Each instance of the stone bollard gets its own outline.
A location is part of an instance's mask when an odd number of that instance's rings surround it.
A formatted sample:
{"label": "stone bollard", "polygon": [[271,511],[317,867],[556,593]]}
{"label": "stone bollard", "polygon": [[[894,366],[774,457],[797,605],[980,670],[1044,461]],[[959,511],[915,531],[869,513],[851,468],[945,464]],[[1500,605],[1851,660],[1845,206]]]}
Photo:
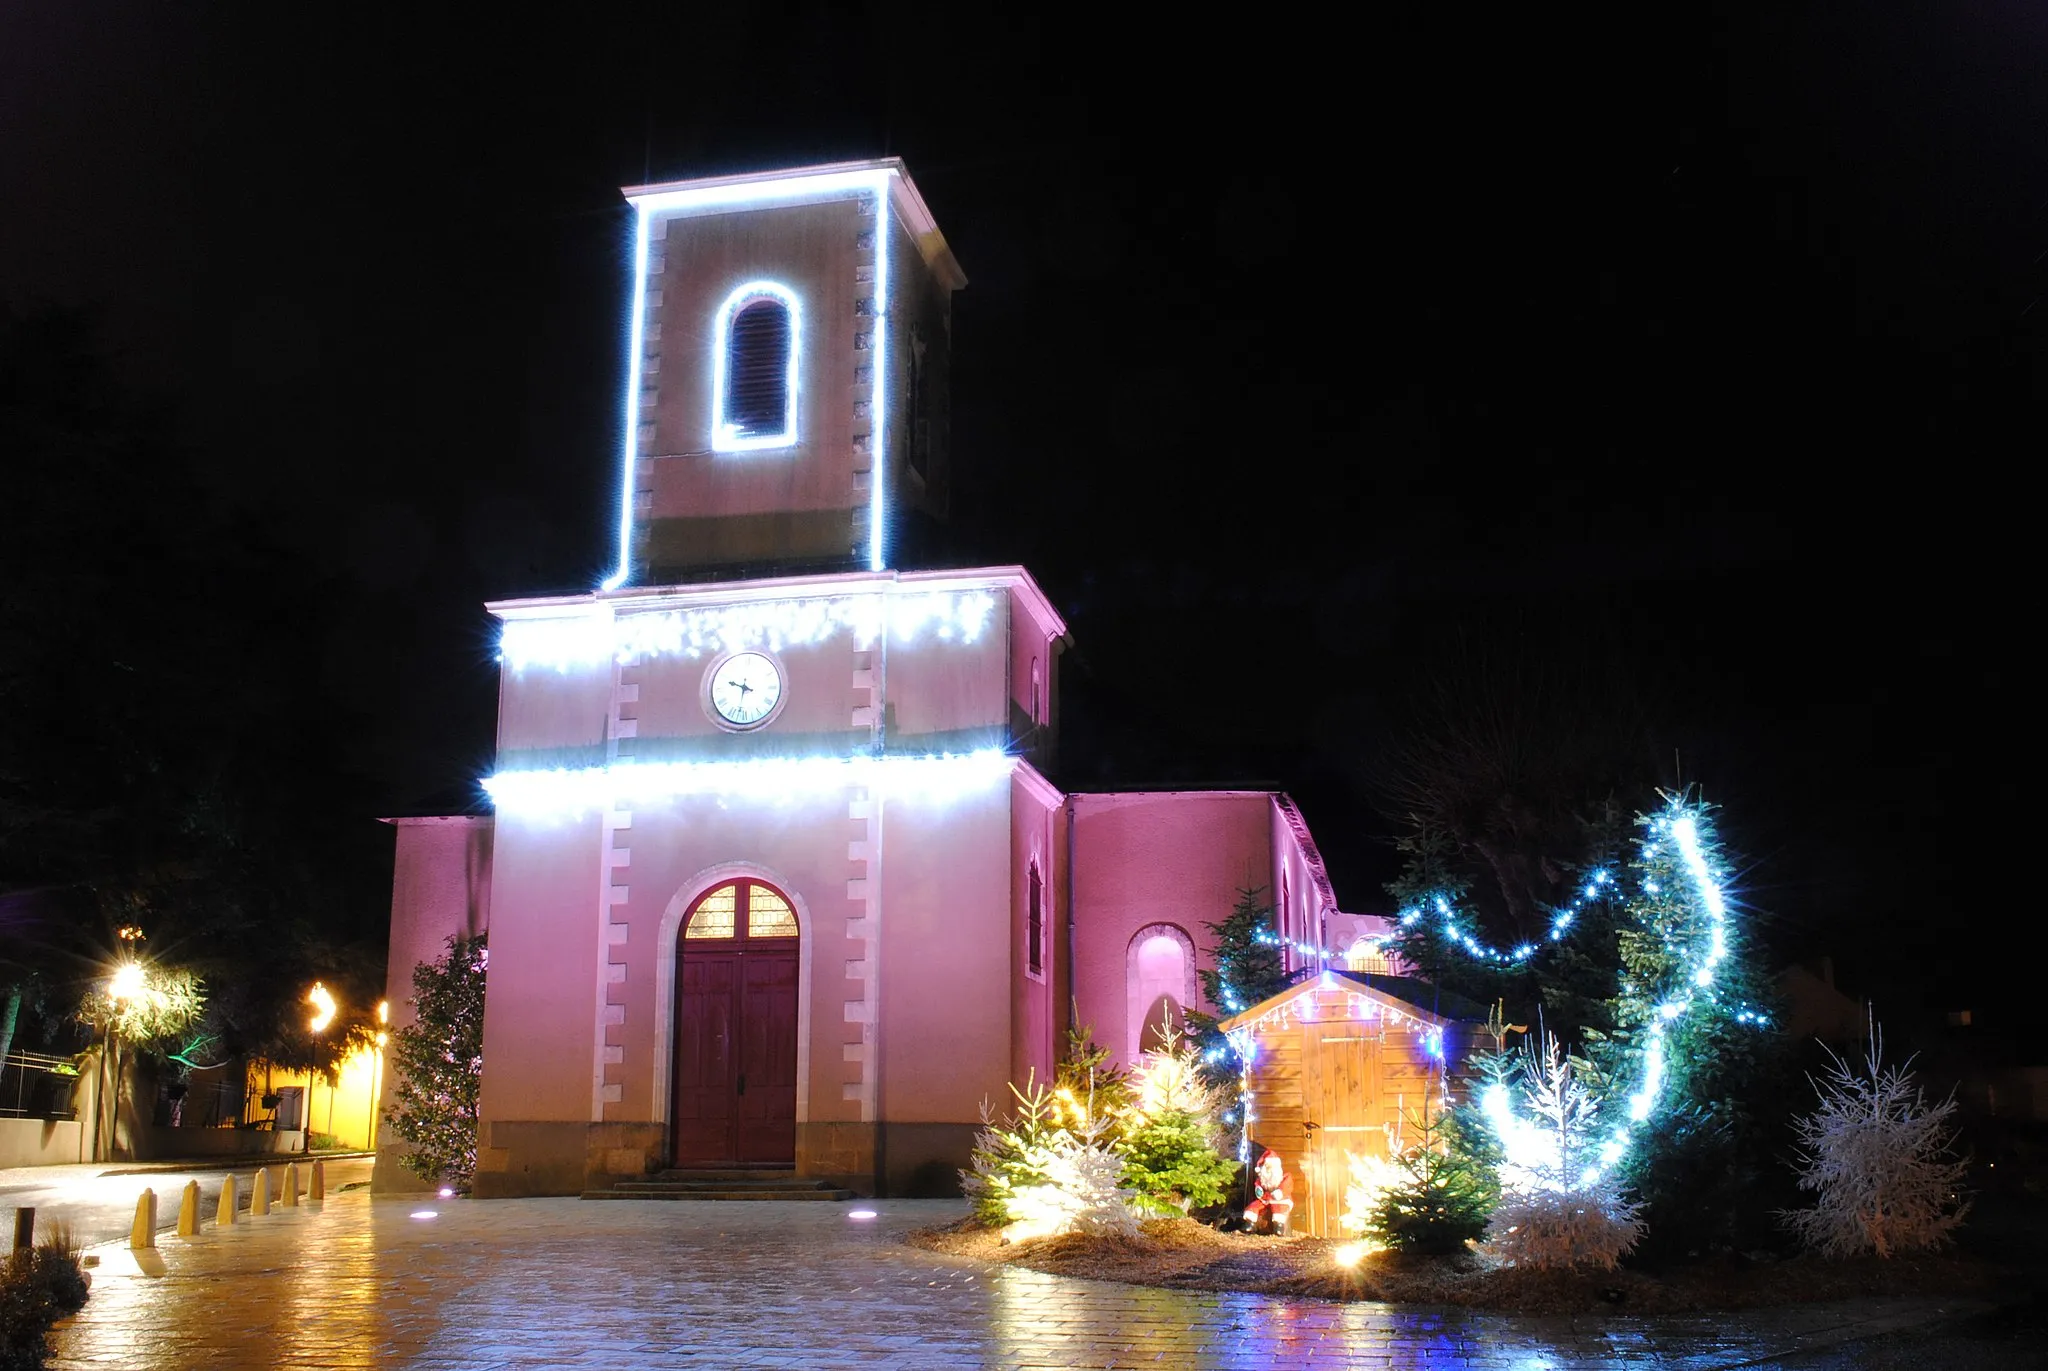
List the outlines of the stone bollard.
{"label": "stone bollard", "polygon": [[282,1202],[285,1207],[297,1207],[300,1202],[299,1173],[296,1163],[288,1162],[283,1170]]}
{"label": "stone bollard", "polygon": [[145,1188],[138,1197],[135,1214],[131,1227],[130,1246],[132,1250],[154,1248],[157,1211],[157,1198],[153,1189]]}
{"label": "stone bollard", "polygon": [[232,1226],[237,1220],[238,1178],[231,1173],[224,1178],[218,1202],[216,1220],[218,1227]]}
{"label": "stone bollard", "polygon": [[178,1221],[177,1234],[181,1237],[196,1237],[199,1230],[200,1187],[196,1180],[191,1180],[185,1185],[181,1198]]}
{"label": "stone bollard", "polygon": [[270,1193],[269,1172],[267,1168],[259,1168],[255,1175],[252,1191],[250,1210],[252,1217],[266,1216],[270,1208]]}
{"label": "stone bollard", "polygon": [[316,1158],[311,1164],[311,1171],[308,1198],[309,1202],[324,1202],[324,1162]]}
{"label": "stone bollard", "polygon": [[14,1251],[34,1247],[34,1235],[36,1211],[34,1207],[17,1207],[15,1213]]}

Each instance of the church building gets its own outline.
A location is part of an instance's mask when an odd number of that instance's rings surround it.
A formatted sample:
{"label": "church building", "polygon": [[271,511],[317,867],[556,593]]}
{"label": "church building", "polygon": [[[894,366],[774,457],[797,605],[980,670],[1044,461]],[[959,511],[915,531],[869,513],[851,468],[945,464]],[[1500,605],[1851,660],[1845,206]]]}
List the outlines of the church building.
{"label": "church building", "polygon": [[[1136,1058],[1149,1026],[1207,1004],[1197,976],[1209,935],[1244,886],[1264,888],[1293,967],[1318,968],[1387,929],[1384,920],[1340,914],[1310,832],[1287,795],[1266,790],[1068,794],[1052,783],[1066,624],[1024,567],[920,565],[917,528],[946,517],[954,461],[947,414],[952,296],[967,280],[902,164],[892,159],[629,189],[636,220],[616,570],[589,593],[497,602],[501,692],[489,814],[398,819],[388,998],[403,1021],[412,970],[458,932],[489,932],[477,1196],[575,1194],[668,1168],[782,1170],[874,1195],[950,1192],[986,1102],[1007,1104],[1009,1082],[1049,1077],[1070,1024],[1086,1024],[1123,1059]],[[416,1189],[385,1129],[374,1184]]]}

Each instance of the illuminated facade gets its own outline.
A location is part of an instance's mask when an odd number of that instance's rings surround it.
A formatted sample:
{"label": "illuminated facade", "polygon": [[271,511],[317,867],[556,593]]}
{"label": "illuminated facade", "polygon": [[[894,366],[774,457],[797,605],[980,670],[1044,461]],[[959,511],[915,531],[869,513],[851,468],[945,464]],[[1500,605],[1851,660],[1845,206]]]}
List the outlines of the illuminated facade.
{"label": "illuminated facade", "polygon": [[[394,1008],[408,999],[410,970],[454,931],[490,933],[478,1195],[573,1194],[664,1168],[783,1168],[874,1194],[949,1191],[986,1101],[1007,1099],[1007,1083],[1049,1073],[1073,1015],[1126,1057],[1150,1025],[1204,1004],[1196,974],[1208,931],[1244,885],[1266,887],[1297,961],[1340,936],[1347,947],[1383,925],[1338,914],[1313,843],[1291,801],[1268,791],[1071,795],[1051,784],[1065,624],[1023,567],[937,569],[912,565],[913,526],[945,517],[952,456],[946,422],[950,296],[966,281],[900,162],[884,161],[635,189],[635,271],[616,571],[591,593],[499,603],[501,687],[491,818],[412,819],[399,823],[390,984]],[[385,1145],[376,1184],[406,1186]]]}

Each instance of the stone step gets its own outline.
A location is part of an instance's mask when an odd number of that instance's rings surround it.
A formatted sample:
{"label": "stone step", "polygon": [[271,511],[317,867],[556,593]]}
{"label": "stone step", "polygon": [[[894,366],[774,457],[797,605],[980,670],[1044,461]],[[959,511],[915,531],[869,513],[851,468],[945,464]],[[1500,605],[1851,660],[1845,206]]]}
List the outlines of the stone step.
{"label": "stone step", "polygon": [[645,1179],[651,1181],[676,1182],[701,1181],[773,1181],[790,1182],[799,1180],[792,1167],[776,1168],[728,1169],[668,1169],[650,1174]]}
{"label": "stone step", "polygon": [[846,1189],[810,1187],[775,1187],[721,1188],[699,1185],[662,1186],[643,1183],[628,1183],[612,1189],[582,1192],[581,1198],[589,1200],[719,1201],[842,1201],[854,1198],[854,1192]]}

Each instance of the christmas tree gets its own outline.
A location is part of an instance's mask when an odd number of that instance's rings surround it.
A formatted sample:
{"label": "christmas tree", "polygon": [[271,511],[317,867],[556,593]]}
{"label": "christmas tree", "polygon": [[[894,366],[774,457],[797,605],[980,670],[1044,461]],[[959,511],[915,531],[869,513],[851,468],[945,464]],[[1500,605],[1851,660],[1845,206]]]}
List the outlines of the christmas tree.
{"label": "christmas tree", "polygon": [[[1288,978],[1272,923],[1272,906],[1264,900],[1264,888],[1241,888],[1231,913],[1221,922],[1204,922],[1216,939],[1210,950],[1212,967],[1198,970],[1206,999],[1231,1016],[1287,988]],[[1196,1036],[1197,1052],[1214,1083],[1235,1082],[1238,1071],[1215,1017],[1191,1010],[1186,1017]]]}
{"label": "christmas tree", "polygon": [[487,950],[484,937],[451,936],[442,958],[414,967],[416,1021],[392,1034],[391,1051],[396,1083],[388,1118],[399,1137],[412,1145],[403,1163],[421,1178],[468,1192],[476,1166]]}

